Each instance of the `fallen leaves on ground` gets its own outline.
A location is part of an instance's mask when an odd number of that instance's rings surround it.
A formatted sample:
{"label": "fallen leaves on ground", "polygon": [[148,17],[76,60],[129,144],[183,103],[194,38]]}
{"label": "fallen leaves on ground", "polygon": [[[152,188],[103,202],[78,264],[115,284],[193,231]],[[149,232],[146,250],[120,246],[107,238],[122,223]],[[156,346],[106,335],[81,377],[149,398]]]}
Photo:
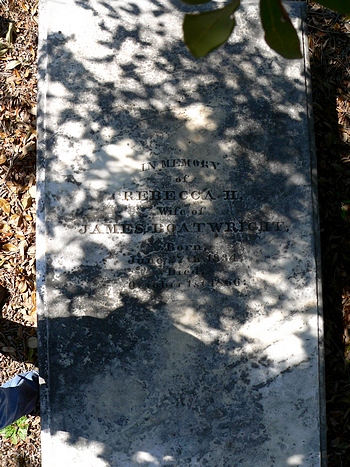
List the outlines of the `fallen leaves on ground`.
{"label": "fallen leaves on ground", "polygon": [[315,134],[318,164],[322,259],[322,269],[325,329],[327,421],[328,453],[328,467],[350,466],[350,362],[349,358],[350,330],[350,276],[349,272],[350,260],[350,109],[350,24],[341,16],[310,2],[308,18],[312,81]]}
{"label": "fallen leaves on ground", "polygon": [[[0,315],[0,385],[19,373],[31,370],[35,367],[37,356],[36,341],[35,284],[35,222],[36,198],[35,179],[36,123],[37,27],[38,19],[37,12],[38,0],[0,0],[0,283],[6,290],[8,295]],[[0,467],[39,467],[41,463],[40,430],[40,418],[37,414],[28,416],[28,436],[14,445],[10,440],[0,434]]]}

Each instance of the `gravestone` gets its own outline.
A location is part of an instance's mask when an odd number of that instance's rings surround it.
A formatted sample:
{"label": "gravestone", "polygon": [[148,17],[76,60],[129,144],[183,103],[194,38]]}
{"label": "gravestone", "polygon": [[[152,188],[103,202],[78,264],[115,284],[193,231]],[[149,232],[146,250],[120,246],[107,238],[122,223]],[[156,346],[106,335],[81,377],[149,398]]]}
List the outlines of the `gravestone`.
{"label": "gravestone", "polygon": [[120,0],[41,0],[39,63],[40,67],[38,192],[38,308],[41,355],[40,369],[45,381],[41,393],[43,466],[125,467],[138,466],[278,467],[285,466],[314,467],[324,465],[324,419],[322,337],[319,282],[317,205],[306,38],[302,26],[305,4],[298,2],[287,5],[302,39],[304,59],[287,61],[266,47],[258,21],[258,2],[245,2],[236,15],[237,28],[229,43],[205,59],[194,60],[182,44],[181,15],[189,7],[167,0],[128,2]]}

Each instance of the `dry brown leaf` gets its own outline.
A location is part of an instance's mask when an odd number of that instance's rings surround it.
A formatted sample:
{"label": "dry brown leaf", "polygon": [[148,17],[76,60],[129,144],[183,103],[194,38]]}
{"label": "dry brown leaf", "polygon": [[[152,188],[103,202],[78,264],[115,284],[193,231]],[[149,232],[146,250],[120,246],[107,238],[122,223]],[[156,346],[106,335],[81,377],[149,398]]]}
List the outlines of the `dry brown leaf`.
{"label": "dry brown leaf", "polygon": [[8,353],[15,353],[16,351],[16,349],[14,347],[10,346],[4,346],[6,347],[2,347],[2,351]]}
{"label": "dry brown leaf", "polygon": [[19,4],[24,11],[29,11],[29,7],[27,3],[24,1],[20,1]]}
{"label": "dry brown leaf", "polygon": [[18,289],[21,294],[24,294],[26,292],[27,288],[27,284],[24,279],[23,281],[22,279],[18,285]]}
{"label": "dry brown leaf", "polygon": [[[18,70],[14,69],[13,72],[13,74],[16,80],[17,85],[18,83],[18,82],[22,80],[22,78]],[[19,111],[20,111],[20,109],[16,109],[17,111],[16,117],[17,116]]]}
{"label": "dry brown leaf", "polygon": [[36,249],[35,245],[31,245],[28,249],[27,251],[27,255],[32,256],[34,256],[36,251]]}
{"label": "dry brown leaf", "polygon": [[15,68],[22,63],[18,60],[11,60],[6,64],[5,71],[11,70]]}
{"label": "dry brown leaf", "polygon": [[28,191],[29,195],[33,198],[35,199],[36,197],[36,186],[34,185],[30,187]]}
{"label": "dry brown leaf", "polygon": [[0,198],[0,207],[4,212],[5,214],[9,214],[11,210],[11,208],[10,204],[6,199],[2,198]]}
{"label": "dry brown leaf", "polygon": [[25,197],[21,200],[21,204],[24,210],[25,210],[30,207],[32,206],[32,198],[30,195]]}
{"label": "dry brown leaf", "polygon": [[27,155],[29,152],[34,151],[36,147],[36,143],[34,142],[29,142],[29,143],[25,145],[22,149],[22,151],[23,155]]}
{"label": "dry brown leaf", "polygon": [[9,223],[15,227],[20,227],[22,223],[23,218],[22,215],[17,214],[13,214],[10,219],[9,222]]}
{"label": "dry brown leaf", "polygon": [[35,59],[36,53],[35,49],[31,46],[30,45],[29,50],[31,54],[33,59]]}
{"label": "dry brown leaf", "polygon": [[10,226],[6,223],[1,223],[0,226],[0,233],[4,233],[9,231],[10,230]]}
{"label": "dry brown leaf", "polygon": [[22,259],[23,261],[25,257],[25,250],[27,246],[27,244],[26,240],[22,240],[19,245],[18,248],[20,255]]}
{"label": "dry brown leaf", "polygon": [[12,243],[8,243],[3,245],[1,246],[3,247],[1,247],[3,251],[10,252],[16,252],[18,250],[17,246],[13,245]]}

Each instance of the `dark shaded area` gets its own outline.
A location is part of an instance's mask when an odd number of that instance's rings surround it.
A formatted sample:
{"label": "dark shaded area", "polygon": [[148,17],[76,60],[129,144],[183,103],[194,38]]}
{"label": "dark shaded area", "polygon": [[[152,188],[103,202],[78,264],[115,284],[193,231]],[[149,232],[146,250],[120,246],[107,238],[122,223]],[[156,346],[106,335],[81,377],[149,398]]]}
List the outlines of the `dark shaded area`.
{"label": "dark shaded area", "polygon": [[4,287],[0,285],[0,313],[8,297],[8,292],[5,287]]}
{"label": "dark shaded area", "polygon": [[27,326],[11,321],[5,319],[0,317],[0,353],[4,355],[9,356],[13,359],[20,362],[29,362],[37,366],[37,349],[30,349],[27,343],[27,339],[31,337],[36,337],[36,333],[37,329],[35,327]]}
{"label": "dark shaded area", "polygon": [[9,26],[9,24],[14,21],[12,21],[2,15],[0,15],[0,37],[5,37],[8,32]]}
{"label": "dark shaded area", "polygon": [[[60,368],[58,377],[50,377],[51,432],[64,431],[70,434],[69,443],[78,445],[81,438],[103,443],[104,447],[101,457],[110,462],[118,449],[122,454],[126,443],[131,443],[143,433],[142,440],[138,440],[139,450],[144,450],[157,457],[159,453],[152,442],[153,436],[168,447],[166,453],[180,459],[190,458],[194,451],[198,457],[205,457],[208,449],[206,439],[210,436],[237,456],[242,455],[252,442],[257,448],[269,439],[262,417],[263,409],[258,388],[248,389],[245,368],[249,364],[247,356],[242,356],[241,360],[229,361],[219,344],[206,346],[195,338],[180,331],[163,319],[161,315],[125,298],[124,305],[113,312],[103,321],[92,317],[60,319],[55,320],[54,327],[69,327],[71,339],[68,345],[63,334],[51,337],[50,344],[59,350],[59,355],[51,360],[51,368]],[[231,374],[231,379],[221,387],[220,395],[211,391],[224,369]],[[232,398],[230,409],[222,412],[222,398]],[[105,393],[111,392],[112,404],[100,398],[101,389]],[[74,357],[68,366],[62,366],[62,355]],[[173,357],[175,342],[181,343],[182,352]],[[265,359],[251,361],[257,366],[270,364]],[[163,381],[167,388],[160,386],[159,374],[167,374]],[[136,426],[131,413],[139,409]],[[144,398],[144,408],[137,405],[138,398]],[[71,410],[78,405],[83,417]],[[237,432],[238,438],[235,443],[232,438],[232,430]],[[138,374],[138,382],[133,381],[132,374]],[[74,354],[68,351],[74,341]],[[71,365],[75,368],[73,379]],[[65,381],[64,388],[59,381]],[[208,370],[208,360],[212,366]],[[87,391],[91,397],[86,398]]]}
{"label": "dark shaded area", "polygon": [[27,326],[3,318],[1,312],[4,305],[9,297],[8,291],[4,287],[0,285],[0,353],[11,356],[11,358],[21,362],[28,361],[36,365],[37,361],[37,349],[33,350],[30,350],[26,342],[28,338],[37,336],[36,327]]}
{"label": "dark shaded area", "polygon": [[350,464],[349,435],[349,403],[350,377],[348,362],[345,358],[344,334],[348,325],[343,319],[342,295],[347,296],[349,288],[350,252],[350,233],[348,220],[342,216],[342,205],[350,199],[349,168],[349,147],[340,137],[337,110],[337,96],[349,93],[346,84],[349,78],[349,68],[348,57],[350,46],[350,41],[348,33],[343,32],[344,24],[341,16],[324,9],[310,6],[308,26],[312,49],[311,62],[315,131],[318,163],[322,256],[323,290],[325,326],[328,450],[328,461],[330,467],[346,466]]}

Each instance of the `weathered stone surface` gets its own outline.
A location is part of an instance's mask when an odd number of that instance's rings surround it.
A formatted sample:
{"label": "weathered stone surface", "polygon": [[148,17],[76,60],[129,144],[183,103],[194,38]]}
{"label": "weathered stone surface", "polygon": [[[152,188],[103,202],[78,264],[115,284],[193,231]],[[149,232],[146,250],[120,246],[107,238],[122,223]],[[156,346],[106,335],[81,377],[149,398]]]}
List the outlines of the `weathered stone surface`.
{"label": "weathered stone surface", "polygon": [[[323,420],[321,331],[316,204],[312,180],[314,169],[313,148],[310,136],[307,60],[286,61],[267,48],[257,24],[258,4],[248,4],[237,15],[237,31],[230,44],[203,60],[193,60],[181,44],[181,17],[174,3],[166,0],[129,3],[119,0],[102,1],[42,0],[40,54],[41,73],[39,111],[40,130],[38,240],[39,325],[41,345],[41,370],[46,381],[42,391],[43,467],[69,465],[88,467],[171,466],[248,467],[321,466]],[[300,27],[303,3],[290,6],[296,24]]]}

